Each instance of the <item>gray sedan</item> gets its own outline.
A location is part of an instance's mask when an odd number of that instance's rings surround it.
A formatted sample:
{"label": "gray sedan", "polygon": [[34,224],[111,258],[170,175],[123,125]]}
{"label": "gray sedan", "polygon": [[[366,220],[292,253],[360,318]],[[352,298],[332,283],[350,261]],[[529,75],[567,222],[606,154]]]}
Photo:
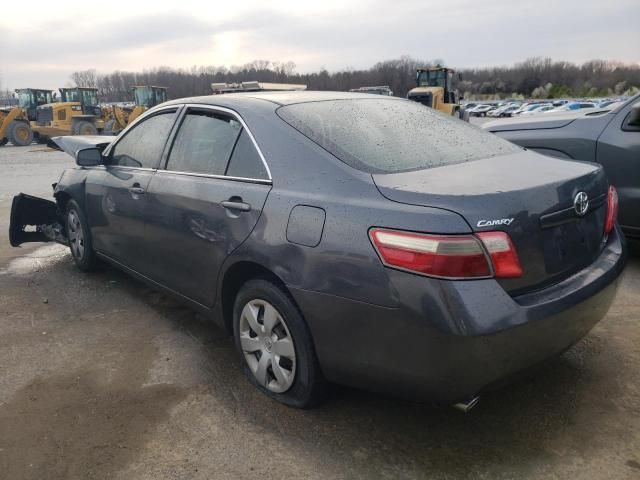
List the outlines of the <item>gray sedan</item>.
{"label": "gray sedan", "polygon": [[308,407],[322,400],[332,382],[468,408],[475,404],[478,394],[498,381],[564,351],[589,331],[608,312],[625,259],[624,242],[616,222],[617,196],[597,164],[555,159],[527,151],[475,127],[404,99],[352,93],[295,92],[223,95],[176,100],[151,109],[117,137],[61,137],[54,143],[75,156],[78,167],[66,171],[54,187],[55,202],[20,194],[14,198],[9,238],[14,246],[30,241],[56,241],[69,245],[75,265],[86,272],[104,260],[192,306],[232,334],[248,379],[265,394],[293,407]]}

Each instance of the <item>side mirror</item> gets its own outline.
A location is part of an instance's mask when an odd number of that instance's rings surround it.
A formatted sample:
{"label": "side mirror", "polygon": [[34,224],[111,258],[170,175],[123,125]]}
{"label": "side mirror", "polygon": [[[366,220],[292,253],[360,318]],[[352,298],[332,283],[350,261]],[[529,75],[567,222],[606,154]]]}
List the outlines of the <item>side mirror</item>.
{"label": "side mirror", "polygon": [[626,131],[640,131],[640,102],[636,102],[631,108],[629,113],[623,122],[622,129]]}
{"label": "side mirror", "polygon": [[93,147],[82,149],[77,151],[75,156],[76,160],[76,165],[84,167],[88,167],[100,165],[102,162],[102,154],[100,149]]}

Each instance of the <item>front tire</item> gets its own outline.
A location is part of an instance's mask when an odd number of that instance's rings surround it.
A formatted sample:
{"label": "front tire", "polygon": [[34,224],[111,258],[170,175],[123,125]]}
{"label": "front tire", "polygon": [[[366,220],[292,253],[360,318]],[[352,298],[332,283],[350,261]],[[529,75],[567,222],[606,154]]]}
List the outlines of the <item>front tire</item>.
{"label": "front tire", "polygon": [[32,143],[34,138],[34,134],[29,124],[25,122],[21,121],[17,121],[13,120],[9,125],[7,131],[7,135],[9,140],[13,145],[18,146],[27,146]]}
{"label": "front tire", "polygon": [[309,330],[300,312],[287,293],[270,281],[261,279],[249,280],[240,290],[234,303],[234,335],[235,343],[244,367],[244,372],[252,384],[269,397],[289,406],[300,408],[309,408],[318,404],[326,397],[326,382],[321,372]]}
{"label": "front tire", "polygon": [[84,120],[79,120],[73,124],[72,133],[74,135],[98,135],[98,130],[94,124],[88,121]]}
{"label": "front tire", "polygon": [[92,242],[90,232],[86,218],[83,211],[75,200],[69,200],[66,207],[65,214],[65,224],[69,245],[74,262],[81,271],[88,272],[94,270],[97,262],[92,246]]}

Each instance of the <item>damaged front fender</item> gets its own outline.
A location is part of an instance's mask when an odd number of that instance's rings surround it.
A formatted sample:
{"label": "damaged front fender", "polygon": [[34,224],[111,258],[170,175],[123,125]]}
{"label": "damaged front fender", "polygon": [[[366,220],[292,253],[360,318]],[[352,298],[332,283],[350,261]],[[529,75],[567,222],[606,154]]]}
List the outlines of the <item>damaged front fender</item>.
{"label": "damaged front fender", "polygon": [[10,243],[13,247],[17,247],[24,243],[33,242],[46,242],[53,241],[68,246],[68,241],[63,224],[62,215],[58,206],[54,201],[44,199],[21,193],[13,197],[10,219],[9,237]]}

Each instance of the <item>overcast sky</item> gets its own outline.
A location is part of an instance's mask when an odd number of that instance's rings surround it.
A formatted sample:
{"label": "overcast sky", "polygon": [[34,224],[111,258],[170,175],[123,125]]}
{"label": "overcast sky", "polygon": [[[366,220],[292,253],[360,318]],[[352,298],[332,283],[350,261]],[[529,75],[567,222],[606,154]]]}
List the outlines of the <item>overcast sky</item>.
{"label": "overcast sky", "polygon": [[69,0],[50,1],[32,0],[25,3],[12,1],[3,6],[0,18],[0,75],[3,88],[32,87],[57,88],[68,82],[71,71],[92,68],[104,73],[116,70],[138,70],[164,65],[187,68],[193,65],[240,65],[255,59],[295,62],[298,72],[314,71],[324,66],[331,71],[347,68],[366,68],[378,61],[408,55],[421,59],[442,59],[453,68],[510,64],[536,55],[577,62],[597,58],[640,63],[640,0],[398,0],[392,1],[328,0],[309,2],[289,0],[272,2],[250,0],[146,2],[121,1],[93,2]]}

